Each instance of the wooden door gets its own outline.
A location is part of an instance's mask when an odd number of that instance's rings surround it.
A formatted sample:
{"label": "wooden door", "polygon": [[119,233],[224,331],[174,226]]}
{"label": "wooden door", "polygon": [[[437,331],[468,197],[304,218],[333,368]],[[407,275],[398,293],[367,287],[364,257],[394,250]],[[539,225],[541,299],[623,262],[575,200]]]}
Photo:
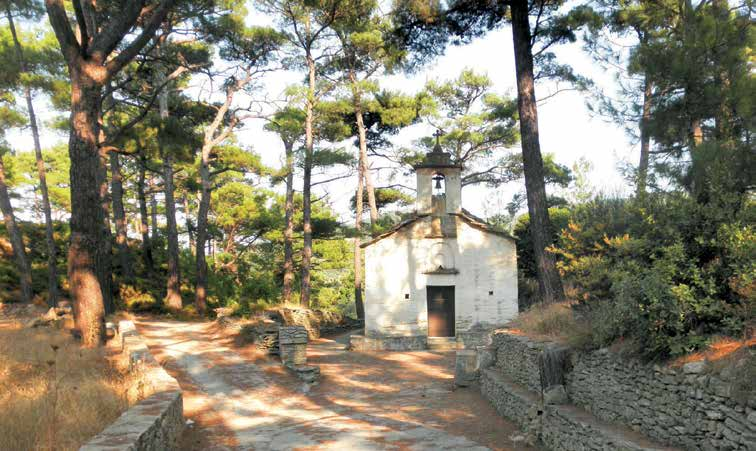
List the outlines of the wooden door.
{"label": "wooden door", "polygon": [[454,286],[427,286],[428,333],[428,337],[455,337],[455,313]]}

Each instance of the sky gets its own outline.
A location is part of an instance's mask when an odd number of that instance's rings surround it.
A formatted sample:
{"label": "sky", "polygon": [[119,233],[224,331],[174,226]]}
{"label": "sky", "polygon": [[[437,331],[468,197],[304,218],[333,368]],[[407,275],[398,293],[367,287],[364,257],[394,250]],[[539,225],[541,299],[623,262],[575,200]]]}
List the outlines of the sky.
{"label": "sky", "polygon": [[[566,90],[540,104],[538,109],[541,149],[544,154],[551,153],[557,162],[571,167],[579,158],[586,158],[593,165],[588,179],[596,190],[621,194],[629,191],[629,186],[617,169],[624,162],[635,163],[638,158],[639,149],[624,132],[622,127],[591,116],[586,105],[587,94]],[[379,78],[380,87],[411,93],[418,92],[429,79],[446,80],[456,78],[463,69],[469,68],[488,75],[493,82],[493,92],[514,97],[516,92],[513,48],[510,27],[504,26],[464,46],[449,47],[444,55],[413,75],[400,74]],[[514,193],[523,189],[523,182],[518,182],[494,189],[477,186],[467,186],[462,191],[463,206],[475,214],[485,217],[501,212]],[[237,135],[239,143],[252,149],[262,156],[263,162],[271,166],[280,166],[283,162],[283,145],[276,135],[263,129],[265,121],[260,119],[246,121]],[[591,61],[578,42],[554,48],[560,63],[569,63],[579,74],[587,76],[608,93],[614,92],[615,83],[611,75]],[[327,194],[327,200],[345,222],[350,217],[349,202],[357,179],[343,180],[319,186],[314,190],[317,197]],[[263,79],[260,94],[272,99],[283,98],[283,89],[304,79],[301,73],[286,70],[274,73]],[[430,136],[434,130],[426,124],[417,124],[403,130],[391,140],[397,146],[411,147],[416,140],[424,136]],[[24,151],[32,149],[31,135],[28,130],[9,132],[8,140],[16,150]],[[43,129],[42,137],[43,147],[66,141],[66,136]],[[536,85],[537,98],[546,97],[556,89],[555,83],[546,81]],[[380,172],[375,175],[375,186],[389,185],[387,174]],[[270,24],[270,19],[256,15],[251,18],[251,22]],[[53,114],[42,105],[41,120],[50,119]],[[390,181],[414,187],[414,178]],[[516,147],[502,152],[519,152]],[[341,144],[351,146],[351,140]],[[373,161],[378,166],[383,162]]]}
{"label": "sky", "polygon": [[[586,105],[587,94],[564,90],[538,107],[541,149],[543,153],[554,154],[556,161],[570,167],[580,158],[587,158],[591,163],[590,181],[596,190],[612,193],[625,193],[630,189],[618,169],[622,162],[638,160],[639,149],[626,134],[622,127],[607,122],[599,117],[592,117]],[[515,97],[516,89],[513,48],[510,28],[506,26],[463,46],[449,47],[444,55],[417,73],[410,75],[402,73],[379,78],[380,87],[411,93],[420,91],[429,79],[447,80],[456,78],[463,69],[469,68],[488,75],[493,82],[493,92]],[[518,182],[494,189],[480,186],[468,186],[463,189],[463,207],[476,214],[485,217],[501,212],[514,193],[523,189],[524,183]],[[578,73],[589,76],[600,87],[609,93],[614,92],[615,79],[591,60],[578,43],[556,47],[556,53],[560,62],[571,64]],[[271,165],[280,165],[283,161],[283,145],[275,134],[263,130],[264,121],[250,121],[239,135],[241,144],[250,145],[263,156],[263,161]],[[342,217],[349,216],[349,200],[353,194],[354,184],[342,181],[316,189],[320,195],[327,193],[331,204]],[[426,124],[416,124],[401,131],[392,141],[397,146],[411,147],[419,138],[432,135],[435,130]],[[286,86],[303,80],[300,73],[276,74],[266,80],[266,87],[272,97],[280,94]],[[378,172],[375,186],[401,182],[408,186],[415,186],[414,178],[388,181],[387,174]],[[546,97],[558,87],[552,82],[543,82],[536,85],[536,97]],[[519,152],[518,146],[502,152]],[[383,165],[382,161],[371,161],[375,167]]]}

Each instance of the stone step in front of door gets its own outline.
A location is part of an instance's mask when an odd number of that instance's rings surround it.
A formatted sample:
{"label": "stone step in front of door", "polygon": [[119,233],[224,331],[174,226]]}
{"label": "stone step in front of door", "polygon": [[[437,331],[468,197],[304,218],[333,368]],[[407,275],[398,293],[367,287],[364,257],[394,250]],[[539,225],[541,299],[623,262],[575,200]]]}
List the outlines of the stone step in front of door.
{"label": "stone step in front of door", "polygon": [[456,337],[428,337],[427,341],[428,345],[428,349],[433,350],[454,350],[459,349],[459,345],[457,341]]}
{"label": "stone step in front of door", "polygon": [[591,449],[629,451],[678,451],[679,448],[668,447],[658,444],[627,427],[606,422],[597,418],[590,413],[573,405],[542,405],[539,395],[512,381],[495,368],[481,370],[481,392],[502,416],[515,422],[529,435],[535,435],[546,449],[554,451],[572,451],[582,449]]}

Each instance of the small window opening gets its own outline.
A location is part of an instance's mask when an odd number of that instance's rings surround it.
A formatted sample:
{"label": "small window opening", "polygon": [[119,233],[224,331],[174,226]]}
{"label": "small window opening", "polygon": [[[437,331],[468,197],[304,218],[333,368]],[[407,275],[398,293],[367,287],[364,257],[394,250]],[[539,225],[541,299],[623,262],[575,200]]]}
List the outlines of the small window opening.
{"label": "small window opening", "polygon": [[488,292],[489,296],[493,296],[494,292],[491,290]]}
{"label": "small window opening", "polygon": [[409,293],[405,293],[404,295],[404,299],[407,300],[410,298],[410,294]]}
{"label": "small window opening", "polygon": [[445,178],[443,174],[437,173],[432,178],[433,183],[433,187],[432,192],[434,196],[442,196],[446,194],[446,189]]}

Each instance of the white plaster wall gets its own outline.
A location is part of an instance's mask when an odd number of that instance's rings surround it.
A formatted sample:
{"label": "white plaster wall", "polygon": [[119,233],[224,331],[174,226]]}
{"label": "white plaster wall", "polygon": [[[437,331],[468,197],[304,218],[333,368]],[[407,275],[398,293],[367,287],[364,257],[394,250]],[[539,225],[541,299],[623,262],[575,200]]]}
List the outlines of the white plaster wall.
{"label": "white plaster wall", "polygon": [[[395,336],[427,334],[427,308],[426,285],[455,285],[455,329],[457,333],[465,331],[477,324],[488,325],[500,325],[515,317],[517,313],[517,284],[516,251],[514,241],[504,237],[475,229],[457,218],[457,238],[437,239],[412,238],[423,235],[416,232],[426,226],[427,217],[410,225],[396,233],[365,248],[365,286],[366,334]],[[451,250],[458,274],[422,274],[431,259],[432,248],[438,249],[439,242],[445,242],[444,248]],[[409,299],[405,299],[405,294],[409,294]]]}
{"label": "white plaster wall", "polygon": [[416,210],[418,214],[430,214],[432,206],[431,204],[432,190],[432,177],[435,173],[434,169],[426,168],[418,168],[416,171]]}
{"label": "white plaster wall", "polygon": [[416,211],[421,214],[429,214],[432,210],[432,192],[433,182],[432,177],[437,173],[443,174],[445,179],[446,195],[446,213],[459,213],[461,210],[461,168],[452,167],[450,168],[419,168],[416,170],[417,178],[417,186]]}

